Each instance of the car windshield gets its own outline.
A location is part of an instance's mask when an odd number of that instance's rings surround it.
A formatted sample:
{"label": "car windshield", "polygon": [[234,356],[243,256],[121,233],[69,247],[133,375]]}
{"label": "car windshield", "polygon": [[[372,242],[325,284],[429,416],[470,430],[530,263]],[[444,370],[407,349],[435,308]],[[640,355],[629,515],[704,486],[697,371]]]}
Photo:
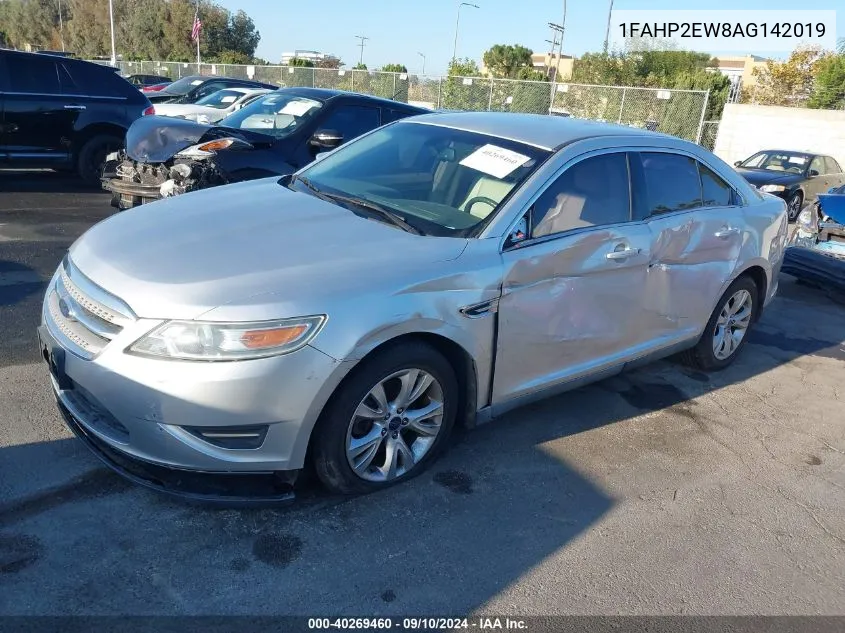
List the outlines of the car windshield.
{"label": "car windshield", "polygon": [[301,191],[312,190],[316,195],[337,196],[383,207],[422,233],[441,236],[467,236],[496,211],[508,194],[519,186],[551,152],[535,147],[478,133],[433,125],[404,121],[386,126],[329,154],[308,167],[294,179],[290,186]]}
{"label": "car windshield", "polygon": [[791,173],[803,173],[813,157],[811,155],[787,152],[759,152],[741,163],[740,167],[748,168],[763,169],[773,171],[783,171]]}
{"label": "car windshield", "polygon": [[198,105],[222,109],[228,108],[240,98],[242,97],[244,93],[239,91],[228,89],[224,89],[213,93],[197,101],[195,105]]}
{"label": "car windshield", "polygon": [[199,77],[201,76],[190,76],[175,81],[167,86],[167,93],[177,95],[184,95],[197,86],[201,84],[209,78]]}
{"label": "car windshield", "polygon": [[256,100],[220,121],[219,125],[228,127],[255,131],[281,138],[288,136],[308,121],[312,119],[323,106],[322,102],[287,92],[275,92]]}

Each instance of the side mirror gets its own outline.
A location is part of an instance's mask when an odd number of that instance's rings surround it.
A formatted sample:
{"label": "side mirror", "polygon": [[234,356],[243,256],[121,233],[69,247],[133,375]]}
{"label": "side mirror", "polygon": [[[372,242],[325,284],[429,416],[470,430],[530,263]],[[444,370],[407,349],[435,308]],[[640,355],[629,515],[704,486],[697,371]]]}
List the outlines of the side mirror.
{"label": "side mirror", "polygon": [[325,150],[330,150],[339,146],[343,141],[343,135],[334,130],[319,130],[310,139],[309,144],[313,147]]}
{"label": "side mirror", "polygon": [[739,167],[742,163],[742,161],[735,161],[734,164],[735,167]]}
{"label": "side mirror", "polygon": [[816,177],[820,175],[819,171],[814,169],[810,169],[808,173],[808,174],[810,178]]}
{"label": "side mirror", "polygon": [[514,227],[508,237],[507,242],[508,246],[514,246],[524,241],[528,238],[528,220],[524,215]]}

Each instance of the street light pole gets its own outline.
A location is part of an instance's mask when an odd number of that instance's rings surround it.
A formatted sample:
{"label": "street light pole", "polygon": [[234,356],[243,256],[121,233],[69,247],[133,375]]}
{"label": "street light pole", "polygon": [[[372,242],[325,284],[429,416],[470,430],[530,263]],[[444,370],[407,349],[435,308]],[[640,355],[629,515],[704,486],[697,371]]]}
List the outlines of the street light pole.
{"label": "street light pole", "polygon": [[62,51],[65,52],[65,45],[63,35],[63,20],[62,13],[61,0],[58,0],[58,15],[60,23],[60,36]]}
{"label": "street light pole", "polygon": [[112,66],[115,66],[117,61],[116,59],[115,42],[114,28],[113,7],[113,0],[109,0],[109,15],[110,21],[111,43],[111,62]]}
{"label": "street light pole", "polygon": [[608,12],[607,24],[606,28],[606,32],[603,50],[606,55],[608,51],[609,41],[609,34],[611,23],[611,18],[613,7],[613,1],[615,0],[610,0],[610,4]]}
{"label": "street light pole", "polygon": [[480,8],[478,5],[466,2],[462,2],[458,5],[457,14],[455,32],[454,44],[453,51],[453,55],[452,59],[455,60],[456,58],[458,37],[459,27],[460,14],[460,10],[462,6],[467,6],[475,8]]}
{"label": "street light pole", "polygon": [[422,58],[423,62],[422,63],[422,70],[421,75],[425,75],[425,70],[426,56],[422,52],[418,52],[418,53]]}

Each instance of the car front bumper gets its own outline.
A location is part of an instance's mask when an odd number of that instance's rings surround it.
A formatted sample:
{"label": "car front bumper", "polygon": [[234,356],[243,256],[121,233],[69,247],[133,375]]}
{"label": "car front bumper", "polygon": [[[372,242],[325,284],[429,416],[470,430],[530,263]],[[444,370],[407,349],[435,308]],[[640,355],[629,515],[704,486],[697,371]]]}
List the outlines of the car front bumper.
{"label": "car front bumper", "polygon": [[[39,333],[42,357],[48,362],[53,389],[61,411],[72,430],[114,468],[115,463],[128,460],[159,473],[153,480],[162,480],[159,469],[222,474],[269,474],[302,469],[311,431],[326,401],[349,367],[308,345],[290,354],[256,360],[225,362],[194,362],[162,360],[127,354],[125,349],[161,321],[137,318],[95,354],[81,354],[66,334],[67,324],[58,325],[62,316],[50,310],[50,302],[57,280],[55,276],[46,294]],[[258,436],[253,445],[231,447],[242,430]],[[115,468],[127,474],[125,466]]]}

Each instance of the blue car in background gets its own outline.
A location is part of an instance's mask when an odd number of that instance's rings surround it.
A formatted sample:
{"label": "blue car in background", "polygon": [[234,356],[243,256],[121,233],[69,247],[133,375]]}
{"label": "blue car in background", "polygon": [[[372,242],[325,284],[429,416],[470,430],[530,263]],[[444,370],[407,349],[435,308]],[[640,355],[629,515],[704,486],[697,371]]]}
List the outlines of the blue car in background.
{"label": "blue car in background", "polygon": [[820,286],[826,289],[845,293],[845,184],[830,189],[827,193],[819,195],[815,203],[801,212],[797,218],[796,227],[790,240],[790,246],[786,250],[782,270],[800,279]]}

